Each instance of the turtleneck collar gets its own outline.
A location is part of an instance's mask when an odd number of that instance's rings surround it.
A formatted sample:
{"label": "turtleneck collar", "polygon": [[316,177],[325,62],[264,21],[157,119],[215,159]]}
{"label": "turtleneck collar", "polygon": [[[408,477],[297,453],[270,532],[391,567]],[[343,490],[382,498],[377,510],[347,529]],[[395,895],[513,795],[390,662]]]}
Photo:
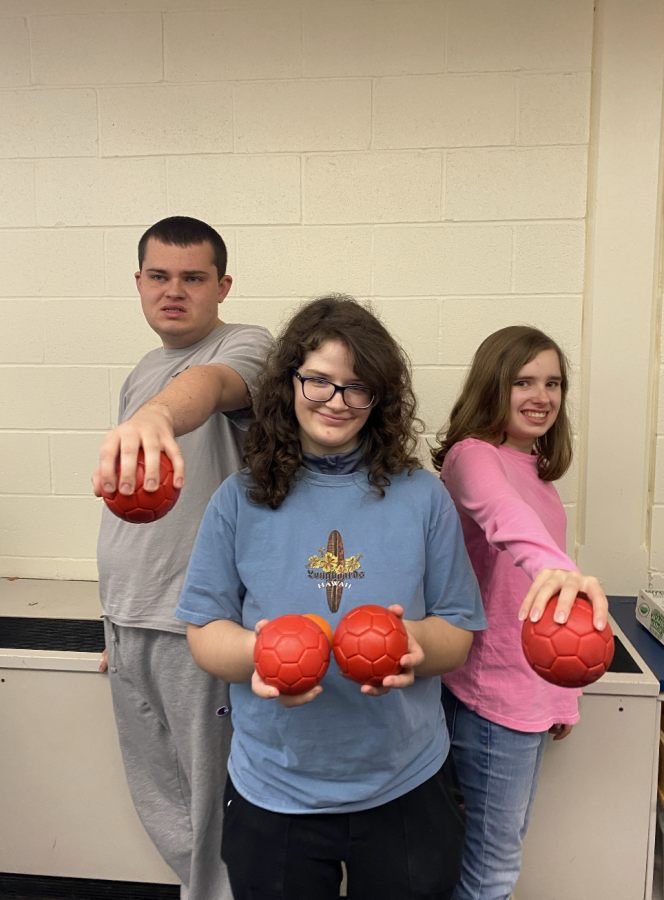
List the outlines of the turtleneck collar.
{"label": "turtleneck collar", "polygon": [[306,452],[302,454],[303,465],[310,471],[325,475],[344,475],[353,473],[363,466],[363,447],[359,443],[354,449],[344,453],[330,454],[319,456]]}

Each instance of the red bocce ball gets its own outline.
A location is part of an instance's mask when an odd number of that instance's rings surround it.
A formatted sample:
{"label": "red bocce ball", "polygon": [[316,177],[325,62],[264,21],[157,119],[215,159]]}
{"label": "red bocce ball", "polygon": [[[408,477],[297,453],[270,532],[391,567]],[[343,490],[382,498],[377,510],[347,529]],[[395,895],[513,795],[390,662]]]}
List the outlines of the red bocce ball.
{"label": "red bocce ball", "polygon": [[271,620],[258,635],[254,649],[254,659],[256,670],[265,683],[278,689],[281,694],[296,695],[309,691],[321,681],[327,671],[330,660],[330,649],[327,637],[319,625],[306,616],[289,614]]}
{"label": "red bocce ball", "polygon": [[333,649],[335,658],[341,672],[353,681],[378,687],[382,686],[383,679],[389,675],[399,674],[402,670],[400,659],[408,652],[408,638],[406,630],[400,618],[387,609],[376,605],[364,605],[355,608],[345,615],[339,623],[335,631]]}
{"label": "red bocce ball", "polygon": [[571,688],[583,687],[594,682],[606,672],[612,660],[614,652],[614,638],[609,624],[600,632],[593,627],[592,607],[589,601],[580,596],[576,598],[567,622],[561,625],[554,622],[553,617],[558,599],[557,594],[548,603],[539,621],[531,622],[529,618],[524,621],[522,632],[522,644],[527,663],[544,679],[559,686]]}
{"label": "red bocce ball", "polygon": [[[155,492],[147,492],[143,487],[145,470],[143,449],[138,450],[135,491],[130,495],[121,494],[118,490],[111,493],[101,492],[107,506],[115,515],[128,522],[135,524],[140,524],[153,522],[165,516],[174,506],[180,494],[180,489],[173,486],[173,469],[171,461],[163,451],[161,452],[159,486]],[[116,474],[119,482],[120,470],[120,458],[116,463]]]}

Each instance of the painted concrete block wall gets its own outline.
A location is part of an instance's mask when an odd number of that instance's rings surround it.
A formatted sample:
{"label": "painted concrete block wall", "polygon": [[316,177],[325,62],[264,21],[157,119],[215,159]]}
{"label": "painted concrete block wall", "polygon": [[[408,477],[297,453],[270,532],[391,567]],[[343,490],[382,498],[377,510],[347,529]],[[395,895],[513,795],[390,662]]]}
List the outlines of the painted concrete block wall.
{"label": "painted concrete block wall", "polygon": [[662,322],[660,339],[661,363],[659,371],[658,392],[658,408],[657,413],[655,478],[654,482],[650,549],[651,583],[654,588],[664,589],[664,316]]}
{"label": "painted concrete block wall", "polygon": [[[103,434],[115,421],[119,387],[135,362],[158,341],[142,320],[133,280],[136,241],[146,227],[167,214],[197,215],[216,226],[227,240],[234,287],[223,308],[227,320],[265,324],[274,330],[302,300],[333,289],[370,301],[409,351],[428,438],[443,424],[475,348],[488,333],[507,324],[531,322],[560,339],[577,373],[580,365],[593,11],[593,0],[341,0],[2,0],[0,21],[0,575],[95,579],[95,538],[101,505],[90,493],[89,478]],[[559,486],[569,514],[573,548],[577,487],[575,470]],[[664,532],[664,481],[659,467],[656,527]],[[664,443],[664,412],[660,412],[660,444]]]}

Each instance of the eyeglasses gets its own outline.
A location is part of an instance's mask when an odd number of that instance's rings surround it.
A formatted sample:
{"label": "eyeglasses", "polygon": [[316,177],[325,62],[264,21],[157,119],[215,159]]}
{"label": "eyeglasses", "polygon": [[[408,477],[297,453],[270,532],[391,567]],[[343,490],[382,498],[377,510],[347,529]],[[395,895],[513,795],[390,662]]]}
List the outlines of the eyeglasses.
{"label": "eyeglasses", "polygon": [[342,399],[346,406],[356,409],[365,409],[371,407],[375,398],[373,393],[367,388],[360,385],[353,385],[339,386],[323,378],[302,376],[295,368],[291,368],[290,373],[300,381],[304,398],[314,402],[326,402],[332,399],[337,392],[341,392]]}

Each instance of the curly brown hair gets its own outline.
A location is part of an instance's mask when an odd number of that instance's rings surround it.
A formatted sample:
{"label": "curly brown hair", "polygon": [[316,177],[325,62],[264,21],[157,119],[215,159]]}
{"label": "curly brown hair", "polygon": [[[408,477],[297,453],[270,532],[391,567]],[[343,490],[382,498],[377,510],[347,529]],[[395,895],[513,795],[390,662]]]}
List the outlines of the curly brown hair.
{"label": "curly brown hair", "polygon": [[556,420],[546,433],[535,442],[539,478],[545,481],[555,481],[566,472],[572,462],[572,434],[566,407],[566,400],[569,384],[569,366],[564,353],[555,341],[538,329],[528,326],[509,326],[491,334],[477,349],[461,393],[453,406],[448,425],[437,434],[438,446],[431,450],[434,467],[440,471],[447,454],[454,444],[466,438],[473,437],[497,445],[504,443],[510,415],[510,401],[512,385],[521,369],[545,350],[554,350],[558,355],[561,374],[561,404]]}
{"label": "curly brown hair", "polygon": [[412,386],[409,360],[405,353],[378,319],[351,296],[332,294],[308,302],[288,322],[269,353],[253,402],[256,420],[250,428],[245,442],[243,460],[253,480],[247,491],[250,501],[277,509],[286,497],[302,465],[302,452],[298,422],[295,415],[293,378],[289,370],[301,367],[307,355],[329,341],[340,341],[346,346],[352,358],[355,372],[376,398],[369,417],[358,435],[363,450],[362,457],[368,468],[368,481],[382,498],[391,476],[422,467],[415,454],[417,435],[424,429],[416,414],[416,401]]}

